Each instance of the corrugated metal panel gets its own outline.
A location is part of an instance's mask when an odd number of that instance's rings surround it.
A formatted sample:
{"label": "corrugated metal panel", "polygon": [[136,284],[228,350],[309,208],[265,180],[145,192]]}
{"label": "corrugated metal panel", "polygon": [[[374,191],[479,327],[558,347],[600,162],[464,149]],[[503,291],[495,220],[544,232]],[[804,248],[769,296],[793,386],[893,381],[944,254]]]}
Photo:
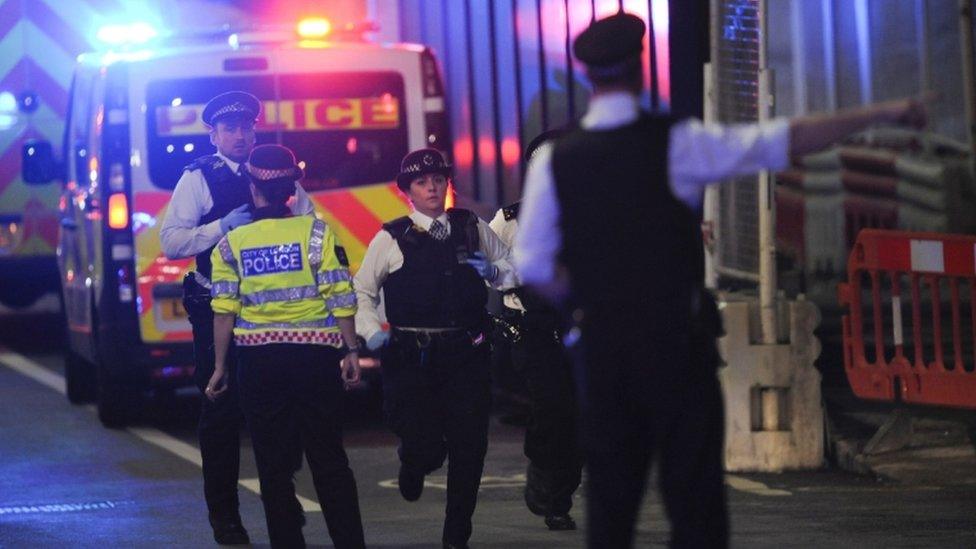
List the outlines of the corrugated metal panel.
{"label": "corrugated metal panel", "polygon": [[[717,79],[718,120],[726,123],[758,121],[758,107],[760,60],[760,26],[761,18],[759,0],[720,0],[714,15],[716,23],[713,27],[718,34],[714,42],[716,50],[713,54]],[[721,212],[720,223],[720,234],[730,236],[719,241],[719,266],[732,270],[747,273],[758,273],[759,264],[757,176],[749,176],[721,186],[719,191]]]}
{"label": "corrugated metal panel", "polygon": [[[521,194],[521,152],[525,144],[540,132],[576,121],[585,111],[590,91],[581,67],[571,56],[571,42],[593,19],[608,16],[622,8],[651,22],[650,13],[664,18],[655,27],[666,28],[667,0],[399,0],[400,40],[428,44],[434,49],[444,69],[454,146],[453,154],[456,167],[456,185],[461,194],[475,199],[488,209],[515,201]],[[656,35],[658,76],[667,75],[667,35],[660,32]],[[649,55],[645,53],[646,82],[659,87],[663,104],[669,98],[667,77],[651,79]]]}

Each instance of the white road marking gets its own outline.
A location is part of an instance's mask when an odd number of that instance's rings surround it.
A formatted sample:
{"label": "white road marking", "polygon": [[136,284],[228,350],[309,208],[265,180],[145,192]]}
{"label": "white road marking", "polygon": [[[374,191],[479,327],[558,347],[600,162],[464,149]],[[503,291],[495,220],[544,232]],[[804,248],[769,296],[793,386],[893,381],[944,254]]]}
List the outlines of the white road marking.
{"label": "white road marking", "polygon": [[[0,349],[0,363],[17,372],[38,382],[63,395],[66,391],[64,377],[19,354]],[[127,431],[142,440],[167,451],[199,467],[202,465],[199,449],[154,428],[140,427],[130,427]],[[779,489],[773,489],[760,482],[733,475],[726,474],[725,483],[735,490],[762,496],[792,496],[791,492]],[[482,481],[482,488],[504,488],[525,486],[525,475],[521,474],[508,477],[483,476]],[[427,476],[424,486],[446,490],[446,476]],[[301,496],[297,496],[305,512],[316,512],[322,509],[316,501]],[[238,484],[260,496],[258,479],[241,479]],[[379,482],[380,486],[386,488],[397,488],[396,478]],[[86,406],[90,411],[95,409],[91,406]]]}
{"label": "white road marking", "polygon": [[63,395],[66,395],[66,385],[63,376],[57,374],[29,359],[19,354],[4,350],[0,350],[0,362],[9,368],[25,376],[34,380]]}
{"label": "white road marking", "polygon": [[762,483],[726,473],[725,478],[725,483],[730,487],[739,491],[762,496],[792,496],[791,492],[780,489],[773,489]]}
{"label": "white road marking", "polygon": [[[494,476],[486,475],[482,477],[479,489],[508,488],[519,488],[525,486],[526,482],[526,475],[524,473],[507,476]],[[447,479],[446,475],[429,475],[425,477],[424,486],[430,488],[435,488],[446,491],[447,487]],[[379,487],[390,489],[398,489],[398,479],[387,479],[378,482]]]}
{"label": "white road marking", "polygon": [[[67,393],[63,376],[53,372],[41,365],[19,354],[4,350],[0,350],[0,363],[15,371],[63,395]],[[169,435],[157,429],[145,427],[129,427],[126,431],[146,442],[162,449],[193,464],[198,467],[202,467],[200,452],[198,448]],[[321,511],[320,505],[315,501],[296,494],[305,512],[316,512]],[[238,484],[260,496],[260,490],[258,479],[240,479]],[[84,406],[91,411],[95,411],[95,406]]]}
{"label": "white road marking", "polygon": [[[296,496],[305,512],[321,512],[321,507],[318,502],[304,497],[300,495],[296,494]],[[259,478],[248,478],[246,479],[240,479],[239,484],[255,493],[260,495]]]}

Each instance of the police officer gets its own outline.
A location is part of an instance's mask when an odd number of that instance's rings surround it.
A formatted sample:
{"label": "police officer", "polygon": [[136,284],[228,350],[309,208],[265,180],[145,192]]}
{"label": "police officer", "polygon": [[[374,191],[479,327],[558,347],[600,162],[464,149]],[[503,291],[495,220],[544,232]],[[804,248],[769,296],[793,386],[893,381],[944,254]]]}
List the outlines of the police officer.
{"label": "police officer", "polygon": [[[384,406],[390,426],[400,439],[399,492],[409,502],[421,497],[425,476],[449,460],[446,515],[442,538],[445,547],[466,547],[472,530],[471,518],[475,508],[486,450],[490,402],[489,347],[487,339],[486,281],[499,289],[512,286],[513,274],[507,248],[477,215],[464,209],[444,209],[452,170],[440,152],[433,149],[421,149],[404,156],[396,185],[407,195],[415,210],[409,215],[386,223],[370,243],[354,282],[360,306],[356,325],[371,349],[382,348]],[[390,331],[382,331],[377,309],[382,288]]]}
{"label": "police officer", "polygon": [[574,54],[584,63],[595,90],[579,129],[559,140],[551,150],[541,150],[529,166],[514,259],[522,281],[555,300],[571,292],[580,306],[584,364],[578,380],[583,398],[584,444],[588,475],[588,542],[591,547],[629,547],[651,457],[659,456],[661,492],[672,527],[673,547],[722,547],[728,544],[728,525],[722,474],[723,412],[713,340],[720,329],[714,304],[702,287],[703,261],[697,211],[705,184],[765,169],[783,169],[791,156],[816,151],[873,122],[924,125],[925,109],[919,102],[906,99],[839,113],[739,126],[704,125],[698,120],[677,121],[641,112],[638,99],[643,83],[641,56],[644,23],[637,17],[622,13],[595,22],[574,40]]}
{"label": "police officer", "polygon": [[[196,271],[184,278],[184,302],[193,331],[195,363],[195,381],[201,393],[214,370],[213,331],[213,316],[210,304],[211,249],[232,228],[251,222],[251,197],[243,165],[255,144],[254,125],[260,111],[260,101],[252,95],[238,90],[218,95],[205,105],[201,118],[209,126],[211,143],[217,148],[216,154],[200,157],[186,167],[175,188],[160,231],[163,252],[170,260],[196,256]],[[203,398],[198,430],[203,468],[204,492],[215,540],[221,544],[247,544],[248,536],[240,521],[237,488],[239,469],[239,433],[242,420],[233,376],[232,389],[225,398],[215,402]],[[297,187],[293,210],[296,214],[311,214],[313,210],[310,200],[301,187]],[[234,362],[232,358],[227,366],[233,370]]]}
{"label": "police officer", "polygon": [[[524,498],[531,512],[545,517],[545,523],[550,530],[572,530],[577,526],[569,514],[572,504],[572,497],[581,480],[582,458],[577,439],[578,426],[575,389],[571,364],[561,341],[561,319],[559,313],[542,299],[523,288],[511,288],[503,295],[502,331],[511,343],[513,367],[524,377],[530,403],[530,418],[525,435],[524,452],[529,461]],[[489,225],[507,246],[511,246],[518,230],[518,218],[521,202],[517,202],[499,210]],[[565,134],[567,130],[550,130],[539,135],[526,146],[525,161],[530,160],[541,146]]]}
{"label": "police officer", "polygon": [[[362,548],[364,543],[356,485],[342,442],[341,417],[344,381],[351,386],[359,381],[358,352],[354,320],[357,305],[345,254],[328,225],[312,216],[293,216],[287,204],[303,174],[290,150],[278,145],[260,145],[253,150],[247,165],[254,205],[254,222],[225,234],[212,254],[213,272],[212,286],[216,367],[205,391],[210,400],[217,403],[229,393],[227,360],[232,334],[239,354],[238,373],[241,404],[251,434],[270,539],[272,547],[304,547],[303,516],[295,494],[293,478],[304,450],[332,541],[337,548]],[[338,348],[349,347],[344,357]]]}

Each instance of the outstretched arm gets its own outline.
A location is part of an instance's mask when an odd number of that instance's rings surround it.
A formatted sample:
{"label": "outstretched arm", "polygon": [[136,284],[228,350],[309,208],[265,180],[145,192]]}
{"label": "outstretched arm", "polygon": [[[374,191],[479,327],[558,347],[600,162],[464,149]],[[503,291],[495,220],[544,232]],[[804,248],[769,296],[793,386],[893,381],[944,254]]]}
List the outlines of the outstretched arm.
{"label": "outstretched arm", "polygon": [[841,111],[831,114],[818,114],[795,118],[790,121],[790,141],[789,152],[791,156],[800,156],[821,150],[851,134],[874,124],[884,123],[921,129],[927,124],[927,111],[923,101],[914,98],[890,101]]}

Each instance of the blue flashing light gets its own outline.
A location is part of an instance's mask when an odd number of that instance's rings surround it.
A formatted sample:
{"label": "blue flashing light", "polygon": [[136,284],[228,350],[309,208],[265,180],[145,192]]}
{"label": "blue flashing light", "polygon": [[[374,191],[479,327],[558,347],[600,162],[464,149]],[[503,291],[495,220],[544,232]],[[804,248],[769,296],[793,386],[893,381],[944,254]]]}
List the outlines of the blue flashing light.
{"label": "blue flashing light", "polygon": [[96,34],[98,40],[110,46],[119,46],[144,44],[148,42],[159,35],[156,29],[150,24],[143,22],[136,22],[128,24],[114,24],[101,27]]}

